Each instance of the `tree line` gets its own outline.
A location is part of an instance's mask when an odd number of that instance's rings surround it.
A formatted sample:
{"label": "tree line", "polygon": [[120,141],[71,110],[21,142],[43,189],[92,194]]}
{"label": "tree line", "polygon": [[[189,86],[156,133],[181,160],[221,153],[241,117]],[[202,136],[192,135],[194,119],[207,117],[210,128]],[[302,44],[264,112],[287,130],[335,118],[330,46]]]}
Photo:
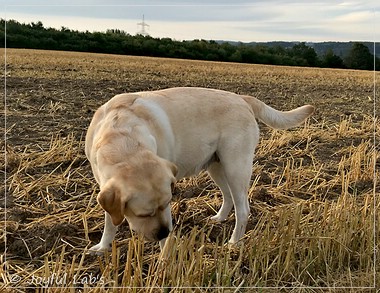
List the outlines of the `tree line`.
{"label": "tree line", "polygon": [[110,29],[105,32],[82,32],[69,29],[63,26],[59,29],[45,28],[41,21],[28,24],[20,23],[14,20],[6,20],[0,19],[0,44],[9,48],[18,48],[41,49],[87,52],[131,55],[189,59],[216,61],[248,63],[295,66],[338,68],[360,69],[367,70],[380,69],[380,59],[371,54],[369,48],[361,43],[354,43],[346,56],[342,57],[335,54],[332,49],[328,49],[324,54],[319,56],[313,48],[303,43],[296,44],[291,47],[256,45],[250,45],[241,43],[235,44],[204,40],[178,41],[167,38],[154,38],[150,36],[132,35],[122,30]]}

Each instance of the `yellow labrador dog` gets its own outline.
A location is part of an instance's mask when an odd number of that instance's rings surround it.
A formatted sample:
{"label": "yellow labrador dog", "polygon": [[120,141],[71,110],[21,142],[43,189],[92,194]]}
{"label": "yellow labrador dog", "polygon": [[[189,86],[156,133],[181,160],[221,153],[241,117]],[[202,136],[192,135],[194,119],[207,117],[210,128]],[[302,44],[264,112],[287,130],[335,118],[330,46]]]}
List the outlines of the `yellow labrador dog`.
{"label": "yellow labrador dog", "polygon": [[235,226],[229,242],[233,244],[239,241],[244,235],[249,215],[248,191],[255,148],[259,140],[259,131],[256,118],[274,128],[283,129],[297,126],[313,113],[314,107],[309,104],[287,112],[280,112],[253,97],[240,95],[225,91],[202,88],[186,88],[182,87],[149,92],[130,93],[117,95],[97,110],[89,127],[86,138],[86,154],[91,164],[94,175],[100,187],[100,192],[96,199],[105,211],[105,227],[100,243],[91,248],[94,253],[109,249],[118,227],[126,217],[131,229],[153,241],[160,241],[161,248],[172,227],[170,204],[172,196],[171,188],[178,179],[196,174],[205,168],[223,193],[223,202],[219,211],[212,219],[219,222],[226,220],[232,208],[235,209]]}

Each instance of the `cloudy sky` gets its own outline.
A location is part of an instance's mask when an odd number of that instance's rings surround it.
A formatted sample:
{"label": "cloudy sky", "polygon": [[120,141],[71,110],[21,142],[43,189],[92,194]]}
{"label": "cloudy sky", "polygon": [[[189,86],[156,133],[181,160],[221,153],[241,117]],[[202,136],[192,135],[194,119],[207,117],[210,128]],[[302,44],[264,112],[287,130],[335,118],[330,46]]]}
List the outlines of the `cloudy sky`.
{"label": "cloudy sky", "polygon": [[189,0],[183,1],[165,0],[161,1],[101,0],[1,0],[3,10],[1,18],[12,19],[27,23],[41,21],[45,27],[61,28],[62,26],[81,31],[105,31],[109,29],[120,29],[134,35],[142,29],[138,25],[142,20],[143,15],[148,26],[145,31],[154,37],[168,37],[178,40],[200,39],[229,40],[246,42],[255,41],[272,41],[276,40],[289,41],[380,41],[380,1],[376,0],[322,0],[318,1],[264,0]]}

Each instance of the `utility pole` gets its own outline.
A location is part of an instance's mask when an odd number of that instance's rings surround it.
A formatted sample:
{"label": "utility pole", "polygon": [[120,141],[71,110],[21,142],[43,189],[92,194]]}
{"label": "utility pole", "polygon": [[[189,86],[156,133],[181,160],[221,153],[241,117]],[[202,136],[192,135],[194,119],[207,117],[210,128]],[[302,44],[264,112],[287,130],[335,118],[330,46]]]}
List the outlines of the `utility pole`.
{"label": "utility pole", "polygon": [[136,24],[139,26],[141,26],[141,31],[137,34],[140,34],[144,36],[147,36],[148,34],[145,29],[145,27],[150,27],[150,24],[149,26],[146,22],[145,24],[144,16],[143,14],[143,17],[142,22]]}

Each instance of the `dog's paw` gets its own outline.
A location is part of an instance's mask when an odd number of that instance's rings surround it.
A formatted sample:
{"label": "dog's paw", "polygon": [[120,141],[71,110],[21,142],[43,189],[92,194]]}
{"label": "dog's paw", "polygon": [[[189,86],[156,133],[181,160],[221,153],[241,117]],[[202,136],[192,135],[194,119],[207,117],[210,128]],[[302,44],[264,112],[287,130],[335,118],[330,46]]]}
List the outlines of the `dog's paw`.
{"label": "dog's paw", "polygon": [[89,253],[92,254],[97,255],[101,255],[105,253],[106,252],[111,250],[111,248],[109,245],[108,247],[103,245],[100,243],[96,245],[91,247],[89,250]]}
{"label": "dog's paw", "polygon": [[222,222],[226,221],[227,219],[228,218],[221,215],[217,214],[217,215],[211,217],[211,220],[219,223]]}
{"label": "dog's paw", "polygon": [[233,249],[240,249],[243,245],[244,247],[245,241],[244,237],[242,238],[238,238],[233,236],[235,235],[232,235],[231,239],[226,243],[228,247],[228,248]]}
{"label": "dog's paw", "polygon": [[245,246],[243,242],[241,241],[235,243],[227,242],[224,245],[224,247],[230,252],[235,252],[233,253],[243,252],[243,250]]}

